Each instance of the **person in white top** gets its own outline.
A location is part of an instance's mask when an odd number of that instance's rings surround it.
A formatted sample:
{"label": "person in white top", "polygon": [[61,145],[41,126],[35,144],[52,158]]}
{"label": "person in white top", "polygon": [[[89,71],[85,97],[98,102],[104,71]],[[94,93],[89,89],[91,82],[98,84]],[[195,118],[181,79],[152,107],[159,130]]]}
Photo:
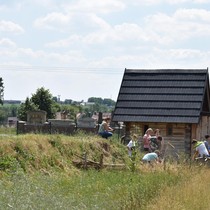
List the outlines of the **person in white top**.
{"label": "person in white top", "polygon": [[199,141],[195,139],[192,140],[192,145],[194,146],[195,152],[193,156],[193,160],[194,159],[197,157],[208,157],[209,155],[209,153],[203,141]]}
{"label": "person in white top", "polygon": [[132,151],[135,150],[136,146],[136,143],[137,135],[134,134],[133,136],[133,140],[132,138],[127,145],[128,151],[129,158],[130,157],[132,157]]}

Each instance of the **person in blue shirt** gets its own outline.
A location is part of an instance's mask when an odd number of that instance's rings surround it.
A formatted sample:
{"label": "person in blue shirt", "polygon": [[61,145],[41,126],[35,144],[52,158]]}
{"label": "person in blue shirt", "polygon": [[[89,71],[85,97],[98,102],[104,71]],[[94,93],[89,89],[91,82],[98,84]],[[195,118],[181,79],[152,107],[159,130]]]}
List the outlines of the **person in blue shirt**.
{"label": "person in blue shirt", "polygon": [[160,154],[159,150],[155,150],[154,152],[148,153],[143,156],[142,161],[145,163],[153,163],[151,162],[161,163],[160,157],[159,159]]}

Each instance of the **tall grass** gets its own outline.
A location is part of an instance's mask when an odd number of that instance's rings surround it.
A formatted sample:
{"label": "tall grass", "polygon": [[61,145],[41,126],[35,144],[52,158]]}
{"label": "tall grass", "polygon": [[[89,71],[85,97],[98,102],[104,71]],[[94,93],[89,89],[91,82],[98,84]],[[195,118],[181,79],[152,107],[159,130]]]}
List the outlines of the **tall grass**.
{"label": "tall grass", "polygon": [[14,127],[12,127],[0,126],[0,135],[15,135],[16,133],[16,128]]}
{"label": "tall grass", "polygon": [[[177,164],[171,163],[164,166],[160,164],[153,167],[149,167],[141,164],[140,160],[142,155],[138,151],[133,162],[128,156],[126,147],[120,144],[117,139],[108,140],[102,139],[94,135],[86,135],[82,133],[75,136],[49,135],[33,135],[33,134],[13,136],[0,136],[0,209],[14,209],[18,210],[33,209],[52,209],[88,209],[92,210],[97,209],[108,210],[147,209],[169,209],[173,203],[174,209],[195,209],[195,202],[192,202],[191,197],[197,202],[197,209],[207,209],[207,204],[202,204],[202,199],[197,199],[198,193],[196,192],[197,188],[201,194],[208,194],[209,184],[206,183],[210,172],[206,173],[206,169],[185,163]],[[104,153],[104,162],[109,163],[124,163],[127,167],[123,170],[110,171],[106,169],[98,170],[79,170],[72,164],[73,160],[78,159],[78,155],[82,156],[84,152],[88,155],[88,159],[99,161],[101,153]],[[203,179],[205,183],[201,183]]]}
{"label": "tall grass", "polygon": [[210,195],[209,197],[210,189],[210,184],[209,180],[210,174],[209,168],[206,168],[202,166],[202,168],[198,167],[200,168],[193,167],[193,176],[192,176],[184,182],[182,182],[176,185],[165,188],[164,190],[160,192],[160,195],[153,200],[152,203],[145,208],[145,210],[167,209],[174,210],[189,210],[209,210],[210,208]]}
{"label": "tall grass", "polygon": [[4,177],[0,183],[1,194],[0,197],[1,209],[8,209],[12,208],[21,210],[28,209],[105,209],[109,210],[126,209],[140,209],[144,207],[150,199],[154,197],[165,185],[172,186],[179,182],[181,177],[174,174],[170,176],[164,172],[160,172],[148,174],[143,174],[126,171],[96,171],[90,170],[81,172],[80,174],[71,176],[44,176],[39,174],[35,174],[28,176],[21,170],[7,177]]}

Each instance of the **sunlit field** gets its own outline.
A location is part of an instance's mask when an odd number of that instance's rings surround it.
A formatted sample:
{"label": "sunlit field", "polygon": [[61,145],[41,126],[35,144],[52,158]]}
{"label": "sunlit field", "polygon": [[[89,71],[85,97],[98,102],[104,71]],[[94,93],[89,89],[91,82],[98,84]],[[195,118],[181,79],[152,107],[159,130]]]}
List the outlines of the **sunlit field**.
{"label": "sunlit field", "polygon": [[[203,165],[186,163],[181,161],[179,163],[171,161],[164,164],[157,164],[152,167],[148,165],[143,165],[140,160],[143,154],[138,151],[136,157],[133,161],[129,159],[126,147],[118,142],[118,138],[113,138],[111,141],[102,139],[94,135],[79,134],[74,136],[50,135],[35,135],[31,134],[27,135],[0,136],[0,188],[1,192],[0,199],[1,204],[0,209],[77,209],[117,209],[198,209],[208,209],[209,200],[208,196],[209,186],[208,178],[210,175],[209,169]],[[123,164],[126,166],[122,169],[112,169],[102,168],[98,169],[90,168],[86,170],[74,167],[73,162],[78,159],[86,152],[88,159],[98,162],[102,153],[104,154],[104,163],[117,164]]]}

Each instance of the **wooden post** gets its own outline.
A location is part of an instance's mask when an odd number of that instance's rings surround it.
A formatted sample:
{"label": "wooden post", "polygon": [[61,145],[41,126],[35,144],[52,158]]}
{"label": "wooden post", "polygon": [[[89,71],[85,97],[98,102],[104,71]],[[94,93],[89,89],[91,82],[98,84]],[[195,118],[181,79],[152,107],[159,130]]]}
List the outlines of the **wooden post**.
{"label": "wooden post", "polygon": [[86,151],[83,155],[83,165],[84,169],[87,169],[87,153]]}
{"label": "wooden post", "polygon": [[16,135],[20,134],[19,133],[19,121],[17,121],[16,128]]}
{"label": "wooden post", "polygon": [[125,129],[125,138],[124,143],[127,144],[128,144],[131,139],[130,133],[131,123],[130,122],[126,122],[125,125],[126,126]]}
{"label": "wooden post", "polygon": [[100,159],[100,164],[99,162],[100,168],[100,169],[103,168],[103,154],[101,154]]}

